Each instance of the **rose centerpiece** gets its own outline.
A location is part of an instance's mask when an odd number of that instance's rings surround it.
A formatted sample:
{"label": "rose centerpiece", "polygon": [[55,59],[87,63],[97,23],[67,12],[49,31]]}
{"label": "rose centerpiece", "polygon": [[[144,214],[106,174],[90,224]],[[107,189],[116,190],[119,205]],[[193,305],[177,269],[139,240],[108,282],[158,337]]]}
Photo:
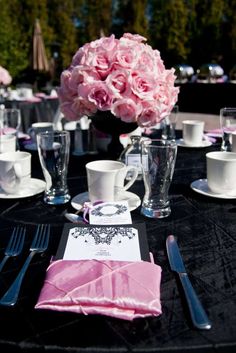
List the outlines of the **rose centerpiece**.
{"label": "rose centerpiece", "polygon": [[119,138],[120,133],[133,131],[137,126],[146,127],[152,127],[169,115],[177,100],[179,89],[174,84],[176,77],[173,69],[166,69],[159,51],[146,44],[146,38],[136,34],[125,33],[119,40],[113,35],[101,38],[84,45],[76,52],[68,69],[64,70],[61,75],[61,82],[58,91],[61,110],[67,120],[78,120],[84,115],[96,117],[96,119],[92,118],[95,125],[101,130]]}
{"label": "rose centerpiece", "polygon": [[11,76],[7,70],[1,66],[0,67],[0,100],[4,99],[5,97],[4,98],[5,91],[5,87],[9,85],[12,81],[12,77]]}

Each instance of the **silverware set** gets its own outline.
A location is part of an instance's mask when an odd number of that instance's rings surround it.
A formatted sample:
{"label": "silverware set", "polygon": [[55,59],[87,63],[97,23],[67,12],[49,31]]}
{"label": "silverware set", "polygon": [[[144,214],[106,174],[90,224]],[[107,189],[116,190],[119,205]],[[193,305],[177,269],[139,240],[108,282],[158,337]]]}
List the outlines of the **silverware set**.
{"label": "silverware set", "polygon": [[[13,283],[0,300],[0,305],[7,306],[12,306],[16,304],[20,291],[23,280],[30,263],[33,258],[35,254],[44,252],[47,250],[49,241],[50,233],[50,225],[46,224],[41,224],[43,225],[38,225],[36,232],[29,250],[29,254],[24,263]],[[16,227],[13,231],[10,239],[5,251],[5,255],[0,265],[0,270],[2,269],[9,257],[14,257],[19,255],[22,251],[25,237],[26,230],[25,227]]]}

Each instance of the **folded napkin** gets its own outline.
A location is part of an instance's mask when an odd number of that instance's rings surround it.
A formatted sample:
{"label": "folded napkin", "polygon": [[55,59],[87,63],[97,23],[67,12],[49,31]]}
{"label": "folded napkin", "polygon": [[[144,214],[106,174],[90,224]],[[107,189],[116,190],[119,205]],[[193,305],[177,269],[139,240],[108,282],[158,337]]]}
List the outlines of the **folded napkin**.
{"label": "folded napkin", "polygon": [[160,294],[161,268],[153,263],[143,261],[139,262],[84,260],[75,261],[73,260],[59,260],[51,262],[47,270],[46,278],[36,305],[35,309],[45,309],[81,313],[86,315],[91,314],[98,314],[110,316],[122,319],[129,320],[151,316],[158,316],[162,313],[161,309]]}
{"label": "folded napkin", "polygon": [[222,137],[222,129],[218,128],[210,130],[208,130],[206,134],[207,136],[216,137],[216,138],[218,137]]}
{"label": "folded napkin", "polygon": [[28,103],[37,103],[41,102],[41,98],[37,97],[33,96],[35,97],[25,98],[24,97],[24,101]]}

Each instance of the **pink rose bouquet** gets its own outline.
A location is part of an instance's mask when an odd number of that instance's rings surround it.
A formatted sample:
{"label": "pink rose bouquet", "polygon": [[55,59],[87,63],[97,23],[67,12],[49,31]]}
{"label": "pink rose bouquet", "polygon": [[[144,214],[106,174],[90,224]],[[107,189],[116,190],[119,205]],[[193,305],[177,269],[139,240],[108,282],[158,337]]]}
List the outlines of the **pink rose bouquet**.
{"label": "pink rose bouquet", "polygon": [[72,60],[70,67],[62,72],[61,77],[61,84],[58,90],[61,110],[68,120],[78,120],[85,115],[89,116],[93,115],[98,111],[109,111],[116,117],[127,123],[134,122],[143,127],[149,127],[155,125],[168,115],[177,101],[179,89],[174,84],[176,77],[174,74],[174,69],[166,70],[158,50],[154,50],[148,45],[143,43],[147,39],[139,35],[134,35],[127,33],[117,40],[113,34],[109,37],[104,37],[86,44],[77,51]]}
{"label": "pink rose bouquet", "polygon": [[11,76],[7,70],[1,66],[0,67],[0,85],[5,85],[5,86],[9,85],[12,81],[12,77]]}

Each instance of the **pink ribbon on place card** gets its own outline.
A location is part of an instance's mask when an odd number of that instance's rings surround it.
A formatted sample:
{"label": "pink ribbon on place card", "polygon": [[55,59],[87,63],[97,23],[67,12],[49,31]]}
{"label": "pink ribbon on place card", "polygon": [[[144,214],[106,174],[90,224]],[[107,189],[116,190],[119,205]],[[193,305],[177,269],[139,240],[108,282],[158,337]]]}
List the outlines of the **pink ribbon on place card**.
{"label": "pink ribbon on place card", "polygon": [[162,313],[161,309],[160,294],[161,268],[153,263],[144,261],[136,262],[112,261],[84,260],[75,261],[73,260],[59,260],[51,262],[47,270],[46,278],[36,305],[35,309],[43,309],[72,312],[84,314],[96,314],[105,315],[127,320],[132,320],[136,318],[142,318],[150,316],[158,316]]}

